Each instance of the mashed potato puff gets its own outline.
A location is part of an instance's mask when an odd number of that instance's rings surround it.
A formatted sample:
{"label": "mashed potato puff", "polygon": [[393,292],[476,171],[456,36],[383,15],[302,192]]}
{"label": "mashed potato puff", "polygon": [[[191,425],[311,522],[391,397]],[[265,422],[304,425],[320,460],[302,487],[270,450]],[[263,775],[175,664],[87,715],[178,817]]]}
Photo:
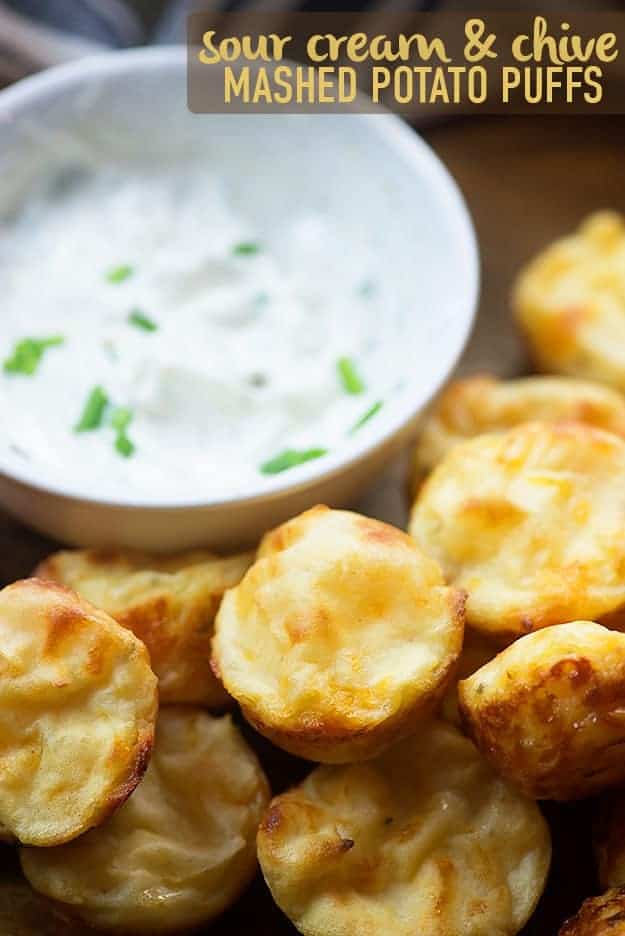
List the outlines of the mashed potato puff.
{"label": "mashed potato puff", "polygon": [[443,391],[426,418],[414,453],[411,490],[414,497],[423,479],[444,457],[453,447],[469,438],[485,433],[506,430],[526,421],[580,421],[625,437],[625,399],[616,391],[591,382],[555,376],[529,377],[512,380],[503,380],[487,375],[477,375],[454,381]]}
{"label": "mashed potato puff", "polygon": [[31,578],[14,584],[0,591],[0,820],[5,830],[27,845],[52,845],[68,841],[102,822],[126,800],[143,776],[151,753],[157,704],[156,684],[143,643],[109,617],[69,590]]}
{"label": "mashed potato puff", "polygon": [[538,367],[543,370],[597,380],[625,392],[625,222],[621,214],[602,212],[589,217],[575,233],[556,242],[536,257],[519,275],[513,293],[513,303],[516,317]]}
{"label": "mashed potato puff", "polygon": [[578,621],[552,627],[519,639],[470,677],[459,684],[459,699],[461,715],[468,732],[492,766],[529,796],[539,799],[570,800],[589,796],[625,780],[625,635],[611,631],[593,622]]}
{"label": "mashed potato puff", "polygon": [[534,910],[545,884],[551,852],[549,831],[537,807],[492,773],[471,743],[450,726],[435,721],[379,758],[361,765],[317,767],[300,786],[274,799],[259,829],[258,851],[261,868],[276,902],[305,936],[475,936],[515,936]]}
{"label": "mashed potato puff", "polygon": [[485,664],[495,657],[501,648],[496,644],[474,631],[466,630],[462,651],[458,661],[454,676],[443,698],[439,713],[442,719],[461,728],[461,720],[458,708],[458,683],[472,675]]}
{"label": "mashed potato puff", "polygon": [[215,718],[193,707],[168,707],[159,714],[154,754],[145,778],[132,797],[106,825],[65,846],[49,849],[22,848],[20,856],[24,872],[34,888],[86,923],[112,932],[161,933],[184,931],[213,919],[232,903],[250,881],[256,869],[255,835],[270,796],[262,769],[229,717]]}
{"label": "mashed potato puff", "polygon": [[609,888],[625,886],[625,788],[620,788],[604,795],[601,800],[598,819],[595,825],[594,836],[594,841],[599,880],[602,887]]}
{"label": "mashed potato puff", "polygon": [[572,918],[567,921],[560,930],[558,936],[625,936],[625,888],[609,890],[600,896],[590,898],[583,903],[579,912]]}
{"label": "mashed potato puff", "polygon": [[228,703],[228,696],[210,669],[210,649],[215,615],[225,591],[238,583],[251,563],[253,555],[249,553],[223,558],[202,550],[168,557],[129,552],[107,553],[89,550],[66,550],[50,556],[35,571],[39,577],[67,585],[107,612],[121,624],[135,633],[147,645],[153,668],[159,679],[159,694],[162,703],[195,703],[218,709]]}
{"label": "mashed potato puff", "polygon": [[34,892],[27,882],[20,878],[9,876],[0,880],[0,933],[4,936],[90,936],[94,936],[93,930],[88,930],[79,923],[75,923],[60,914],[46,901]]}
{"label": "mashed potato puff", "polygon": [[553,424],[537,422],[522,424],[506,432],[483,435],[458,445],[444,458],[425,483],[413,507],[409,529],[420,547],[440,563],[449,581],[467,592],[466,624],[504,640],[544,627],[577,619],[598,619],[621,612],[625,604],[625,537],[625,441],[615,435],[579,423]]}
{"label": "mashed potato puff", "polygon": [[372,757],[399,737],[411,732],[418,721],[433,710],[445,690],[461,648],[463,632],[463,596],[445,585],[439,566],[420,552],[408,535],[386,524],[349,512],[319,507],[306,512],[269,534],[261,545],[258,559],[237,587],[227,593],[217,617],[213,651],[214,664],[228,692],[236,698],[249,722],[276,744],[297,755],[323,762],[344,762]]}

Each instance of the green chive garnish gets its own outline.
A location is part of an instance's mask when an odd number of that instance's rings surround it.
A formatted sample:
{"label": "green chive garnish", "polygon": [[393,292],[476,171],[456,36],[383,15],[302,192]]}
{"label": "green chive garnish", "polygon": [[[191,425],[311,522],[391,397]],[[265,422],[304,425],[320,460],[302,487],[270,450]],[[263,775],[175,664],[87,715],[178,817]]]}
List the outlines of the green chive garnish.
{"label": "green chive garnish", "polygon": [[133,266],[127,265],[121,265],[109,270],[106,275],[106,279],[113,284],[120,284],[132,276],[134,272]]}
{"label": "green chive garnish", "polygon": [[129,457],[135,452],[135,446],[127,436],[123,434],[119,434],[115,441],[115,448],[123,457]]}
{"label": "green chive garnish", "polygon": [[310,449],[301,451],[289,449],[285,450],[264,463],[260,467],[261,473],[269,475],[277,474],[307,462],[323,456],[328,453],[326,448],[312,448]]}
{"label": "green chive garnish", "polygon": [[133,418],[133,413],[128,407],[118,407],[112,412],[110,423],[117,433],[115,443],[115,447],[118,452],[125,457],[131,456],[135,450],[135,445],[127,436],[126,431]]}
{"label": "green chive garnish", "polygon": [[117,407],[111,415],[111,425],[119,432],[124,432],[132,421],[133,415],[132,411],[130,409],[123,407]]}
{"label": "green chive garnish", "polygon": [[136,327],[145,331],[152,332],[158,330],[158,326],[156,322],[151,319],[138,309],[132,309],[128,317],[128,322]]}
{"label": "green chive garnish", "polygon": [[258,253],[261,249],[259,244],[254,242],[241,242],[234,245],[232,249],[233,254],[237,256],[250,256]]}
{"label": "green chive garnish", "polygon": [[364,392],[366,387],[358,373],[356,366],[353,360],[348,357],[340,357],[337,362],[337,370],[344,389],[348,393],[354,395],[360,394]]}
{"label": "green chive garnish", "polygon": [[105,410],[109,402],[108,397],[104,389],[100,386],[96,386],[91,391],[84,406],[80,419],[73,431],[77,432],[90,431],[98,428],[101,426]]}
{"label": "green chive garnish", "polygon": [[58,335],[41,339],[27,338],[17,342],[10,357],[4,361],[4,372],[13,374],[34,375],[45,352],[49,348],[62,345],[65,339]]}
{"label": "green chive garnish", "polygon": [[377,401],[367,410],[362,414],[349,431],[350,434],[355,432],[359,429],[379,412],[383,405],[383,401]]}

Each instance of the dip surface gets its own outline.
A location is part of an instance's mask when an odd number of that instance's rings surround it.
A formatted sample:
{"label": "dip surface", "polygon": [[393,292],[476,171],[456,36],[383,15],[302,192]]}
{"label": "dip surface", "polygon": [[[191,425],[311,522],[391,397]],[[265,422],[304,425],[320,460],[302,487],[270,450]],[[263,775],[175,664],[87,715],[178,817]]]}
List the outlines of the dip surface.
{"label": "dip surface", "polygon": [[[2,218],[0,269],[3,285],[0,388],[2,444],[11,456],[42,468],[46,476],[86,496],[161,501],[246,494],[273,486],[276,457],[286,450],[315,455],[351,443],[365,415],[373,417],[399,384],[393,352],[399,342],[386,311],[381,335],[383,296],[375,267],[375,245],[342,235],[336,219],[320,215],[285,218],[282,230],[259,233],[210,169],[185,166],[167,171],[69,170],[42,181],[10,216]],[[23,339],[56,340],[42,350],[32,374],[8,365]],[[94,428],[76,432],[94,387],[103,390],[108,402]],[[117,446],[120,410],[128,445]]]}

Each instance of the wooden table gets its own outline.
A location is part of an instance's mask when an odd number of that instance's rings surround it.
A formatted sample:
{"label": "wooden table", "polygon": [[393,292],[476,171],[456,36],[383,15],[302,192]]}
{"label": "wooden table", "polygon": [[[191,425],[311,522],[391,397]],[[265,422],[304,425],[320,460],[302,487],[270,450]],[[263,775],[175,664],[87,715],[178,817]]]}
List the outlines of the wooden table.
{"label": "wooden table", "polygon": [[[429,128],[424,134],[456,177],[466,197],[475,222],[482,253],[483,285],[478,323],[460,368],[464,372],[489,369],[504,375],[514,375],[527,369],[523,350],[510,321],[508,297],[511,281],[519,266],[546,243],[574,227],[585,214],[600,208],[616,208],[625,212],[625,182],[623,174],[625,151],[625,118],[499,117],[452,121]],[[590,848],[590,821],[593,804],[566,804],[546,809],[554,834],[554,859],[551,885],[523,936],[554,936],[565,917],[575,911],[582,899],[596,889]],[[296,932],[273,904],[262,881],[258,878],[243,899],[208,931],[214,936],[285,936]],[[10,520],[0,516],[0,579],[3,585],[27,574],[54,545]],[[405,510],[399,487],[401,470],[395,467],[362,504],[362,509],[398,523],[405,522]],[[268,772],[276,793],[306,773],[308,766],[281,753],[246,729]]]}

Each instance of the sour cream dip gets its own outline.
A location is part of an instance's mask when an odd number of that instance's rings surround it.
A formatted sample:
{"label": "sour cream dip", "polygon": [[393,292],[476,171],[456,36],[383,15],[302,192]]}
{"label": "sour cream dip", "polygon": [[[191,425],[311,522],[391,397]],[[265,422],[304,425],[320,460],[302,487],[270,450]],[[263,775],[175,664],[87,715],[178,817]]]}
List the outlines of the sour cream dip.
{"label": "sour cream dip", "polygon": [[181,495],[238,496],[271,485],[274,476],[350,443],[397,390],[398,379],[392,356],[398,342],[386,313],[384,334],[380,334],[381,304],[385,302],[373,242],[346,236],[324,213],[289,216],[271,236],[261,236],[218,176],[205,167],[185,166],[169,169],[69,168],[40,180],[16,209],[1,216],[0,275],[3,283],[0,386],[1,445],[20,458],[44,468],[48,476],[95,496],[116,497],[131,494],[159,502]]}

